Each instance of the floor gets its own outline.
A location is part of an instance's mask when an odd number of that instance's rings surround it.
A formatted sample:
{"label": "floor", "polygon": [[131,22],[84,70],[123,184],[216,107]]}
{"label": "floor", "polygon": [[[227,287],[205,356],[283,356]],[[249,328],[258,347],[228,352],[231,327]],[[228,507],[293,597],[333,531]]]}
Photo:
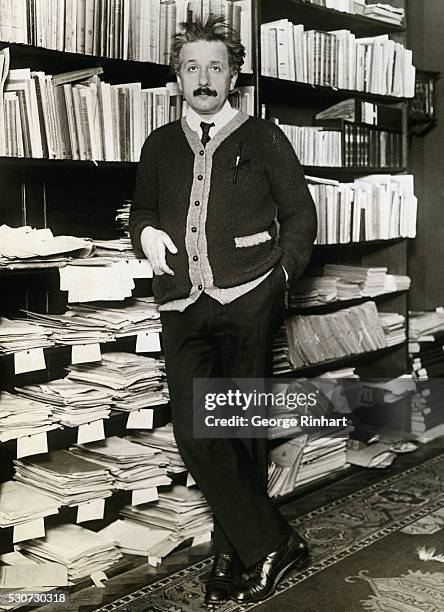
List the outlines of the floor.
{"label": "floor", "polygon": [[[150,568],[142,558],[133,558],[132,563],[127,570],[113,577],[110,573],[104,588],[88,587],[72,593],[68,602],[62,605],[50,605],[39,608],[39,612],[89,612],[100,607],[165,576],[206,558],[211,555],[211,545],[206,544],[176,552],[167,557],[159,568]],[[284,504],[280,507],[283,515],[290,519],[295,518],[380,480],[399,473],[432,457],[444,452],[444,440],[440,439],[421,446],[416,452],[399,456],[390,468],[382,470],[369,470],[354,468],[344,477],[320,488],[302,493],[290,502]],[[273,605],[269,609],[274,611]]]}

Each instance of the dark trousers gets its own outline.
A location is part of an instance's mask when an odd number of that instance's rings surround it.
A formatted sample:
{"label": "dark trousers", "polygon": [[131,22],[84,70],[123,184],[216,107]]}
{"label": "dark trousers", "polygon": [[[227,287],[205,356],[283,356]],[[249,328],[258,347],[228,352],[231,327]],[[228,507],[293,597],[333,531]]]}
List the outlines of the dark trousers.
{"label": "dark trousers", "polygon": [[217,552],[237,552],[245,566],[249,567],[280,546],[289,536],[291,528],[271,501],[267,493],[267,458],[266,439],[229,439],[217,438],[205,439],[193,437],[193,378],[264,378],[272,375],[272,336],[282,323],[284,308],[285,277],[281,266],[277,266],[273,271],[258,287],[227,305],[223,305],[204,294],[183,312],[161,312],[162,333],[175,437],[182,458],[215,515],[214,545]]}

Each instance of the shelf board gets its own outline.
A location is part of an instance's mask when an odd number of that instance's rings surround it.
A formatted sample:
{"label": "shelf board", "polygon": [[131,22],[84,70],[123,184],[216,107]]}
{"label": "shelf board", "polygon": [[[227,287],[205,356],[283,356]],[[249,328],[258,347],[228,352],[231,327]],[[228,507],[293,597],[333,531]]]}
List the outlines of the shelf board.
{"label": "shelf board", "polygon": [[400,238],[383,239],[371,240],[367,241],[355,242],[344,243],[324,244],[315,244],[313,248],[320,251],[324,250],[335,249],[355,249],[388,246],[406,241],[409,238],[398,237]]}
{"label": "shelf board", "polygon": [[136,170],[138,162],[124,161],[100,161],[84,160],[62,159],[35,158],[31,157],[23,157],[1,156],[0,159],[0,166],[15,165],[22,167],[50,167],[52,166],[58,169],[61,168],[84,168],[95,169],[104,168],[113,170],[118,168],[122,170],[130,168]]}
{"label": "shelf board", "polygon": [[271,1],[262,3],[262,22],[283,18],[287,18],[295,23],[301,23],[309,29],[315,29],[327,31],[339,29],[347,29],[359,36],[366,36],[395,33],[399,34],[405,31],[404,25],[397,25],[378,20],[365,16],[343,12],[298,0],[280,0],[276,2]]}
{"label": "shelf board", "polygon": [[370,301],[380,301],[397,297],[409,293],[405,290],[403,291],[399,291],[389,292],[372,296],[368,296],[347,300],[336,300],[336,301],[320,305],[308,307],[287,307],[287,316],[300,315],[324,314],[334,312],[343,308],[354,306]]}
{"label": "shelf board", "polygon": [[294,369],[286,373],[274,374],[273,378],[277,379],[299,377],[315,376],[333,369],[340,369],[346,367],[353,367],[358,365],[392,353],[406,346],[406,340],[393,346],[367,352],[350,355],[337,359],[332,359],[315,364],[308,365],[303,367]]}
{"label": "shelf board", "polygon": [[323,178],[342,179],[349,179],[352,177],[374,174],[398,174],[407,171],[407,168],[401,167],[340,167],[318,166],[302,166],[306,175]]}
{"label": "shelf board", "polygon": [[320,101],[325,104],[332,103],[349,98],[357,98],[386,104],[405,103],[411,98],[405,98],[383,95],[360,91],[334,88],[330,86],[316,85],[281,79],[262,75],[260,78],[260,83],[261,103],[265,103],[286,101],[286,105],[301,106],[312,105]]}

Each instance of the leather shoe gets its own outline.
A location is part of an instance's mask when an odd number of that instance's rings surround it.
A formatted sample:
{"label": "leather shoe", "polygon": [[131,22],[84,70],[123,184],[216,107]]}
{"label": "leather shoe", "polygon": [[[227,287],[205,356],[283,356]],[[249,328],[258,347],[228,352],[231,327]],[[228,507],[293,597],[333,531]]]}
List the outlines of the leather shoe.
{"label": "leather shoe", "polygon": [[284,576],[288,572],[293,569],[301,569],[307,565],[309,561],[308,547],[305,541],[296,534],[292,534],[288,540],[278,549],[267,556],[256,564],[252,577],[246,583],[246,584],[235,590],[232,596],[236,601],[243,603],[248,603],[262,601],[273,594],[279,582]]}
{"label": "leather shoe", "polygon": [[206,586],[205,603],[207,607],[212,608],[226,601],[232,596],[233,591],[239,587],[243,569],[240,561],[238,557],[235,553],[222,553],[220,552],[215,554],[213,564]]}

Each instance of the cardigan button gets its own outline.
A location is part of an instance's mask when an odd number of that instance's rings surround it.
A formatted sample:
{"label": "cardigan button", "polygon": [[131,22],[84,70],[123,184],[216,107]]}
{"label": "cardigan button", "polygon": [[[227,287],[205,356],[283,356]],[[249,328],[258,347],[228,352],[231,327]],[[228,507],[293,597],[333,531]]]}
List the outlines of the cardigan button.
{"label": "cardigan button", "polygon": [[198,175],[198,177],[197,177],[199,181],[202,181],[203,180],[203,176],[202,175]]}
{"label": "cardigan button", "polygon": [[193,256],[193,261],[196,261],[194,262],[198,261],[198,256],[194,255],[196,256]]}
{"label": "cardigan button", "polygon": [[191,230],[194,234],[197,230],[197,227],[192,227]]}
{"label": "cardigan button", "polygon": [[196,201],[194,202],[195,206],[199,206],[200,205],[200,201]]}
{"label": "cardigan button", "polygon": [[204,150],[202,150],[198,153],[202,156],[204,155]]}
{"label": "cardigan button", "polygon": [[202,290],[203,288],[203,287],[200,283],[198,286],[198,290]]}

